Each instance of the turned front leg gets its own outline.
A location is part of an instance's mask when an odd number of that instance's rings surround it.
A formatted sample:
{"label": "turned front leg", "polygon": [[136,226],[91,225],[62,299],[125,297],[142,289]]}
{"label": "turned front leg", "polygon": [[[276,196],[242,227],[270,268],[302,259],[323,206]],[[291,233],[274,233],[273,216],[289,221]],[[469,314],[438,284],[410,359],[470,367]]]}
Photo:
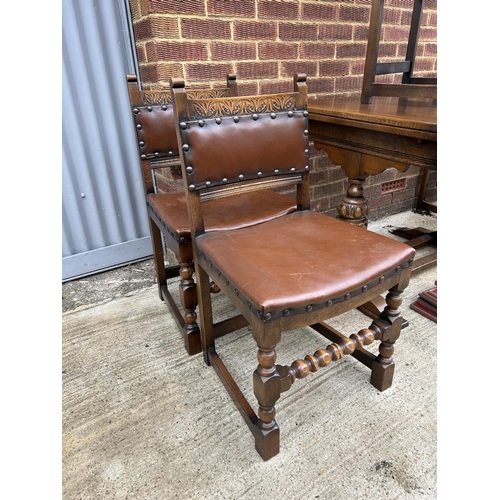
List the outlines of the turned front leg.
{"label": "turned front leg", "polygon": [[[395,364],[393,359],[394,349],[394,344],[400,335],[402,322],[403,319],[399,308],[402,303],[402,292],[397,286],[388,291],[386,298],[386,306],[380,317],[380,319],[390,326],[383,331],[379,348],[379,353],[372,366],[371,382],[378,390],[383,391],[392,386]],[[377,325],[377,320],[373,323]]]}
{"label": "turned front leg", "polygon": [[257,357],[259,364],[254,372],[253,379],[254,393],[258,402],[258,417],[257,428],[255,433],[255,445],[258,452],[264,460],[268,460],[279,453],[279,428],[275,420],[276,411],[275,404],[280,396],[281,390],[281,378],[275,366],[276,357],[275,346],[259,346]]}
{"label": "turned front leg", "polygon": [[179,286],[180,299],[183,310],[185,323],[183,329],[183,333],[186,351],[190,354],[194,354],[200,352],[201,348],[200,334],[199,327],[196,321],[197,319],[196,309],[198,302],[196,285],[193,278],[194,266],[192,262],[190,263],[180,263],[180,268],[179,272],[181,279]]}

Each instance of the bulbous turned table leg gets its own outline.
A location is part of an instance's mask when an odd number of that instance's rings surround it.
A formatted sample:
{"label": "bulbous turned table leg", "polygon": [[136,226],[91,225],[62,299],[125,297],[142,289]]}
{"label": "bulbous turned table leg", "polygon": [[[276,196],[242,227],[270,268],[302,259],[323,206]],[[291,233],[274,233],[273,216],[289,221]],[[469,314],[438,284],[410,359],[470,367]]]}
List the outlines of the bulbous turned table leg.
{"label": "bulbous turned table leg", "polygon": [[363,187],[364,179],[356,179],[348,178],[349,184],[346,195],[338,205],[338,219],[342,220],[350,224],[362,227],[367,227],[367,222],[368,208],[367,201],[363,195],[364,190]]}

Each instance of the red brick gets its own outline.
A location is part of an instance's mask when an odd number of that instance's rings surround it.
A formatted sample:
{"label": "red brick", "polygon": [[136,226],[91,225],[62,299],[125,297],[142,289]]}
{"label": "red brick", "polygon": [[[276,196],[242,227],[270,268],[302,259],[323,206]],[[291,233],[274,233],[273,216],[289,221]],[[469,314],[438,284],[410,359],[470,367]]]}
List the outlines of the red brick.
{"label": "red brick", "polygon": [[316,78],[314,79],[308,79],[307,81],[308,93],[312,94],[323,93],[332,93],[334,90],[334,83],[333,79],[327,78]]}
{"label": "red brick", "polygon": [[149,0],[149,12],[154,13],[183,14],[198,14],[205,15],[205,0]]}
{"label": "red brick", "polygon": [[331,44],[309,43],[304,43],[300,45],[300,57],[306,59],[324,59],[333,58],[335,55],[335,45]]}
{"label": "red brick", "polygon": [[190,39],[194,38],[201,39],[218,39],[231,38],[231,29],[230,22],[228,21],[209,19],[198,19],[191,18],[187,19],[181,19],[181,25],[182,37]]}
{"label": "red brick", "polygon": [[170,42],[160,41],[146,43],[146,49],[148,60],[151,61],[155,60],[158,61],[162,60],[171,61],[202,60],[206,60],[208,55],[207,44],[203,42],[180,42],[174,41]]}
{"label": "red brick", "polygon": [[334,23],[336,24],[323,24],[319,26],[319,40],[352,40],[353,38],[354,26],[352,25]]}
{"label": "red brick", "polygon": [[291,59],[296,59],[298,55],[298,44],[293,43],[275,42],[262,42],[258,44],[258,49],[259,59],[265,60],[274,59],[280,60]]}
{"label": "red brick", "polygon": [[267,94],[276,93],[289,92],[293,91],[293,83],[291,79],[287,81],[261,82],[259,84],[261,94]]}
{"label": "red brick", "polygon": [[[395,57],[403,53],[403,59],[406,52],[406,44],[402,45],[399,45],[395,43],[389,43],[381,42],[379,46],[379,58],[390,57]],[[402,51],[398,50],[402,47]]]}
{"label": "red brick", "polygon": [[275,39],[277,31],[276,25],[274,22],[242,21],[234,21],[234,39]]}
{"label": "red brick", "polygon": [[386,0],[385,5],[385,7],[397,7],[409,9],[413,9],[414,0]]}
{"label": "red brick", "polygon": [[183,69],[181,63],[170,63],[159,63],[157,66],[157,75],[158,81],[162,81],[169,85],[169,79],[175,77],[179,77],[183,78]]}
{"label": "red brick", "polygon": [[339,20],[338,19],[338,6],[336,5],[315,3],[302,3],[302,13],[301,20],[335,21]]}
{"label": "red brick", "polygon": [[238,85],[238,94],[247,96],[250,95],[257,95],[258,93],[258,84],[256,83],[243,83],[239,82]]}
{"label": "red brick", "polygon": [[185,67],[187,82],[200,81],[222,81],[226,79],[228,73],[233,73],[234,71],[233,65],[229,63],[225,64],[207,63],[188,63]]}
{"label": "red brick", "polygon": [[419,42],[426,41],[435,41],[437,38],[437,30],[436,28],[428,27],[424,27],[420,29],[419,34]]}
{"label": "red brick", "polygon": [[[294,61],[292,62],[285,62],[281,63],[280,67],[281,69],[280,73],[282,77],[292,77],[296,73],[305,73],[308,77],[313,76],[317,76],[317,62],[303,61]],[[309,79],[307,82],[309,83]]]}
{"label": "red brick", "polygon": [[144,65],[144,64],[140,66],[140,71],[141,79],[143,83],[150,82],[156,83],[158,80],[158,76],[157,65],[155,64],[150,64]]}
{"label": "red brick", "polygon": [[207,5],[208,15],[242,16],[249,17],[255,17],[255,2],[246,0],[208,0]]}
{"label": "red brick", "polygon": [[383,35],[382,39],[385,41],[397,41],[395,42],[401,41],[408,42],[409,30],[406,28],[394,27],[388,26],[383,29]]}
{"label": "red brick", "polygon": [[319,66],[319,76],[338,76],[349,75],[350,65],[348,61],[338,61],[335,60],[331,61],[320,61]]}
{"label": "red brick", "polygon": [[337,58],[348,58],[365,57],[366,51],[366,43],[350,43],[342,44],[338,43],[336,54]]}
{"label": "red brick", "polygon": [[402,23],[402,13],[401,9],[398,9],[384,8],[383,17],[383,22],[382,20],[383,25],[386,24],[398,24]]}
{"label": "red brick", "polygon": [[348,76],[344,77],[340,77],[335,79],[335,92],[356,91],[360,91],[362,84],[362,76]]}
{"label": "red brick", "polygon": [[236,73],[238,76],[238,78],[253,78],[257,79],[266,78],[278,78],[278,62],[245,62],[241,63],[237,62],[236,65]]}
{"label": "red brick", "polygon": [[284,20],[287,19],[299,19],[299,9],[298,2],[294,1],[258,0],[258,18],[263,19],[267,18]]}
{"label": "red brick", "polygon": [[300,41],[317,40],[318,36],[317,31],[317,24],[287,23],[279,23],[279,38],[282,40],[296,40]]}
{"label": "red brick", "polygon": [[213,60],[239,61],[244,60],[255,60],[257,52],[255,43],[242,43],[212,42],[210,45],[212,57]]}
{"label": "red brick", "polygon": [[342,4],[339,8],[338,18],[340,22],[352,21],[353,22],[364,22],[368,24],[370,15],[370,7],[366,6],[353,6]]}

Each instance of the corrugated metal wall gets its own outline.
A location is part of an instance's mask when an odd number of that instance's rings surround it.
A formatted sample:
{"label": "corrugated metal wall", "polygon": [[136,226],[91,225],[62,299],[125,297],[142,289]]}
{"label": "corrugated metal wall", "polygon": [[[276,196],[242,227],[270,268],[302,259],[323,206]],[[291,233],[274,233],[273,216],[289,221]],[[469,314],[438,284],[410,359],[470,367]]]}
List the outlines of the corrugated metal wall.
{"label": "corrugated metal wall", "polygon": [[62,242],[63,252],[62,267],[63,281],[90,274],[149,256],[152,252],[134,131],[129,105],[125,74],[136,72],[135,53],[130,38],[127,0],[63,0],[62,75],[62,143],[63,147],[62,202]]}

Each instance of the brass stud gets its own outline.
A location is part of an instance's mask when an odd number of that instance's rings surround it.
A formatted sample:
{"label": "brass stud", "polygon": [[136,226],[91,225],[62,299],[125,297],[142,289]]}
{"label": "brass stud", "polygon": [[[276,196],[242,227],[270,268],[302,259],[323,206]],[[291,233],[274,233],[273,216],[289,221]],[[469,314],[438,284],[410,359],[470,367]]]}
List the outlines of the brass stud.
{"label": "brass stud", "polygon": [[137,108],[133,108],[133,112],[134,114],[138,114],[139,113],[139,109]]}
{"label": "brass stud", "polygon": [[206,185],[207,188],[210,188],[211,187],[211,183],[210,181],[206,181],[205,185]]}
{"label": "brass stud", "polygon": [[198,123],[199,126],[202,127],[203,127],[205,123],[204,122],[203,120],[199,120]]}
{"label": "brass stud", "polygon": [[159,152],[155,152],[154,155],[154,156],[158,158],[160,156]]}
{"label": "brass stud", "polygon": [[142,154],[141,157],[142,160],[146,160],[147,158],[148,157],[144,154]]}
{"label": "brass stud", "polygon": [[141,124],[137,124],[136,126],[137,130],[142,130],[142,125]]}
{"label": "brass stud", "polygon": [[139,144],[140,147],[144,147],[145,143],[144,141],[140,141]]}
{"label": "brass stud", "polygon": [[413,256],[412,258],[410,258],[408,262],[409,262],[410,265],[414,260]]}
{"label": "brass stud", "polygon": [[153,109],[152,106],[148,106],[147,109],[149,112],[152,112]]}
{"label": "brass stud", "polygon": [[185,152],[189,151],[189,145],[187,144],[183,144],[182,148]]}
{"label": "brass stud", "polygon": [[309,129],[305,129],[304,131],[304,135],[307,136],[308,136],[309,131],[307,130]]}
{"label": "brass stud", "polygon": [[258,114],[254,113],[252,116],[252,118],[254,121],[258,120],[259,117]]}
{"label": "brass stud", "polygon": [[173,151],[169,151],[168,153],[169,155],[173,155]]}
{"label": "brass stud", "polygon": [[362,291],[363,293],[367,291],[368,290],[368,286],[366,285],[365,285],[362,287]]}
{"label": "brass stud", "polygon": [[307,165],[304,167],[305,171],[308,171],[309,170],[309,166]]}
{"label": "brass stud", "polygon": [[239,180],[242,181],[244,180],[244,175],[242,174],[241,173],[238,177]]}
{"label": "brass stud", "polygon": [[221,118],[219,117],[218,116],[215,120],[216,124],[220,125],[222,122]]}
{"label": "brass stud", "polygon": [[167,106],[168,105],[164,104],[161,106],[162,110],[167,110]]}
{"label": "brass stud", "polygon": [[272,112],[270,115],[271,119],[275,119],[277,115],[275,114],[277,113]]}
{"label": "brass stud", "polygon": [[187,124],[185,122],[181,122],[180,124],[180,128],[183,130],[185,130],[187,128]]}
{"label": "brass stud", "polygon": [[279,169],[275,169],[274,172],[275,174],[279,174]]}
{"label": "brass stud", "polygon": [[329,307],[333,304],[333,300],[329,299],[326,303],[326,306]]}
{"label": "brass stud", "polygon": [[383,275],[379,278],[379,282],[381,283],[385,280],[385,276]]}
{"label": "brass stud", "polygon": [[189,191],[195,191],[195,185],[192,184],[188,186]]}
{"label": "brass stud", "polygon": [[290,315],[291,313],[290,309],[285,309],[283,312],[283,316],[285,316],[285,317]]}
{"label": "brass stud", "polygon": [[288,111],[288,117],[293,117],[294,114],[293,111]]}
{"label": "brass stud", "polygon": [[397,274],[398,273],[401,271],[401,266],[398,265],[395,270]]}
{"label": "brass stud", "polygon": [[291,173],[295,173],[296,170],[295,167],[293,167],[290,169]]}
{"label": "brass stud", "polygon": [[234,116],[233,119],[235,123],[238,123],[240,119],[239,116]]}
{"label": "brass stud", "polygon": [[191,166],[187,166],[186,168],[186,172],[189,174],[191,174],[193,171],[193,167]]}
{"label": "brass stud", "polygon": [[349,293],[346,293],[344,297],[346,301],[347,300],[351,297],[351,296],[352,295],[348,292]]}
{"label": "brass stud", "polygon": [[222,180],[223,184],[227,184],[228,183],[228,179],[227,178],[223,178]]}
{"label": "brass stud", "polygon": [[308,117],[308,111],[306,111],[308,110],[304,111],[303,115],[304,117]]}
{"label": "brass stud", "polygon": [[263,174],[260,170],[257,174],[258,178],[264,177],[263,176]]}
{"label": "brass stud", "polygon": [[271,313],[267,312],[269,313],[266,313],[264,318],[266,319],[264,320],[270,320],[272,316]]}
{"label": "brass stud", "polygon": [[249,302],[247,302],[247,306],[248,306],[250,310],[251,308],[251,303]]}
{"label": "brass stud", "polygon": [[307,149],[305,149],[304,152],[307,157],[309,154],[309,150]]}
{"label": "brass stud", "polygon": [[313,308],[312,305],[308,305],[306,308],[306,310],[307,312],[311,312]]}

